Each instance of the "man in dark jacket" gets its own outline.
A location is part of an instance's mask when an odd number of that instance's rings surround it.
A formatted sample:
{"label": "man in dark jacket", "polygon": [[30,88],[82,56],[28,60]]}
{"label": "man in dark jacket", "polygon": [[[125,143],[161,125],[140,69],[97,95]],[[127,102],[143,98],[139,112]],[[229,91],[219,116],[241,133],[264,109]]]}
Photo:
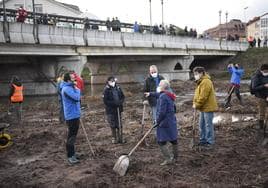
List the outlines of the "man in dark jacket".
{"label": "man in dark jacket", "polygon": [[[144,85],[143,93],[150,92],[156,92],[159,85],[160,81],[164,79],[164,77],[158,74],[158,70],[156,66],[157,65],[151,65],[149,71],[150,71],[149,75],[150,74],[146,79]],[[153,122],[157,121],[156,120],[156,111],[157,101],[157,97],[153,96],[149,96],[146,100],[143,101],[144,106],[145,105],[149,104],[151,108],[152,118]]]}
{"label": "man in dark jacket", "polygon": [[260,69],[255,72],[257,73],[253,76],[252,81],[252,90],[254,91],[255,95],[258,99],[259,115],[259,125],[260,129],[263,129],[264,127],[264,120],[265,120],[267,115],[266,112],[268,97],[268,64],[265,64],[261,65]]}
{"label": "man in dark jacket", "polygon": [[[178,133],[176,117],[175,115],[176,111],[175,102],[176,96],[175,94],[171,92],[170,83],[166,80],[161,80],[158,87],[159,93],[152,92],[150,93],[145,93],[145,95],[149,97],[152,96],[158,97],[157,108],[157,118],[156,122],[157,126],[157,141],[160,147],[160,149],[165,159],[160,165],[162,166],[165,165],[172,163],[173,161],[176,162],[178,157],[178,148],[177,143]],[[172,153],[171,155],[166,145],[169,141],[172,145]]]}
{"label": "man in dark jacket", "polygon": [[81,96],[80,91],[74,84],[71,79],[71,77],[70,73],[65,73],[64,76],[61,93],[64,113],[64,117],[68,126],[68,134],[66,146],[68,160],[70,164],[74,164],[79,162],[75,153],[75,148],[74,146],[76,139],[79,127],[81,111],[80,108],[80,98]]}
{"label": "man in dark jacket", "polygon": [[122,90],[121,89],[116,83],[116,79],[112,76],[107,79],[107,82],[103,92],[103,101],[105,105],[105,108],[108,122],[111,128],[112,136],[112,143],[116,144],[117,143],[122,143],[121,137],[119,131],[119,121],[121,121],[121,112],[123,112],[123,104],[125,97]]}
{"label": "man in dark jacket", "polygon": [[23,94],[23,86],[19,78],[19,77],[14,75],[11,80],[9,88],[10,88],[9,92],[9,96],[10,104],[12,104],[12,109],[14,109],[18,123],[20,123],[22,119],[22,104],[24,99]]}

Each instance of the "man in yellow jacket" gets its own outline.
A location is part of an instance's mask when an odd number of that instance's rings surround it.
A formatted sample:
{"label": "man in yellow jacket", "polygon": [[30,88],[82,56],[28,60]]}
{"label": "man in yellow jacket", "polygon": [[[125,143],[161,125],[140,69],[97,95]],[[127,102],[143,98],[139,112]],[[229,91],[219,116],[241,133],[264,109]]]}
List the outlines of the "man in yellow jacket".
{"label": "man in yellow jacket", "polygon": [[205,69],[202,67],[195,67],[193,70],[195,79],[197,84],[193,101],[193,108],[200,111],[199,127],[200,131],[200,140],[199,145],[203,146],[207,146],[209,147],[213,145],[215,141],[214,134],[214,128],[212,120],[213,122],[214,113],[218,108],[214,89],[213,84],[208,74],[206,74]]}

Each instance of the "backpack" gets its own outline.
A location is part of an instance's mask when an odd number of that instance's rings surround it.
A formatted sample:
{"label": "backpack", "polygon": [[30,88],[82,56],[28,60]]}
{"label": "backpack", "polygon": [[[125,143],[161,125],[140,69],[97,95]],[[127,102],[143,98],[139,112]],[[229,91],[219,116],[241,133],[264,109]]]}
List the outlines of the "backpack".
{"label": "backpack", "polygon": [[255,95],[256,93],[256,91],[253,87],[253,83],[256,79],[257,78],[257,74],[255,72],[251,77],[249,88],[250,93],[251,95]]}

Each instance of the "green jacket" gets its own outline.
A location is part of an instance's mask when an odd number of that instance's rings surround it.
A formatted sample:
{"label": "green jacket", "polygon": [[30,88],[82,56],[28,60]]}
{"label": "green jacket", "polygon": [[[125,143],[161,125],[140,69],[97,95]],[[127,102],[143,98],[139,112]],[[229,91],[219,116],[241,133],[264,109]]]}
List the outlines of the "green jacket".
{"label": "green jacket", "polygon": [[193,103],[195,105],[196,109],[200,110],[202,112],[212,112],[217,111],[218,107],[217,103],[214,89],[213,84],[208,74],[206,74],[200,78],[201,79],[197,81],[197,86],[195,90],[195,93]]}

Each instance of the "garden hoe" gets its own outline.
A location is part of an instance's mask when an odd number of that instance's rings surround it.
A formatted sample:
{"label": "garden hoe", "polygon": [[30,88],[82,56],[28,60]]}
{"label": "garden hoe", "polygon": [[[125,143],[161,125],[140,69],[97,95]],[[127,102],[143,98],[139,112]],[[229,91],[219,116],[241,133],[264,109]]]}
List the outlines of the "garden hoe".
{"label": "garden hoe", "polygon": [[129,158],[132,154],[137,148],[144,140],[151,131],[156,127],[158,126],[156,125],[155,125],[149,129],[142,138],[136,145],[129,153],[130,154],[125,155],[121,155],[115,164],[113,168],[113,170],[121,176],[124,176],[126,174],[129,164],[130,159]]}

